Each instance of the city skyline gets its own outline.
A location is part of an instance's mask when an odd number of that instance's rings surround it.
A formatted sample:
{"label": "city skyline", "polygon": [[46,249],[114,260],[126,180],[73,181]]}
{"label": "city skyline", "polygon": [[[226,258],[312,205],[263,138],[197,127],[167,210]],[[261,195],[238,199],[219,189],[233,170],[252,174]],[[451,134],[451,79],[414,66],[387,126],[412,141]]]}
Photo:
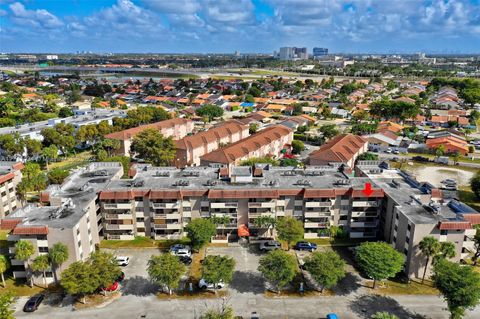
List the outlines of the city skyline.
{"label": "city skyline", "polygon": [[381,1],[304,1],[248,0],[236,1],[182,0],[175,3],[148,0],[56,1],[22,1],[0,0],[0,52],[11,52],[40,53],[47,52],[70,53],[78,51],[129,53],[225,53],[237,51],[244,52],[270,53],[282,46],[294,46],[307,47],[310,54],[313,47],[327,47],[332,52],[363,53],[411,53],[419,51],[430,53],[480,53],[480,4],[479,0],[443,1],[424,1],[420,0],[387,2]]}

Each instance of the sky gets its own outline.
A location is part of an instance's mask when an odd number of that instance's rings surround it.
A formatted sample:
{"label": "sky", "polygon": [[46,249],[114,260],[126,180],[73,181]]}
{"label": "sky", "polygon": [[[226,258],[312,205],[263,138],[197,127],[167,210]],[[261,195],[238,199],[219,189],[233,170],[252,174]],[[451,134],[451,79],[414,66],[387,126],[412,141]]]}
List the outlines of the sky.
{"label": "sky", "polygon": [[310,53],[313,47],[328,47],[330,52],[357,53],[407,53],[416,52],[439,53],[480,53],[480,0],[0,0],[0,52],[67,53],[82,51],[125,53],[232,53],[236,51],[243,53],[270,53],[282,46],[307,47]]}

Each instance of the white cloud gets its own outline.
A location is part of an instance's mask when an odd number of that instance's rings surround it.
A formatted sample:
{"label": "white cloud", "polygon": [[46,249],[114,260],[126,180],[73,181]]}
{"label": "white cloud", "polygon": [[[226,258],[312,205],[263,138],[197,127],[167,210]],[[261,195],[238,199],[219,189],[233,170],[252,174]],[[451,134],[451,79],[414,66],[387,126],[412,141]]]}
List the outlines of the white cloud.
{"label": "white cloud", "polygon": [[46,10],[43,9],[31,10],[26,9],[24,5],[18,2],[16,2],[9,5],[12,15],[10,18],[16,24],[28,26],[38,28],[56,28],[62,26],[64,23],[57,17]]}

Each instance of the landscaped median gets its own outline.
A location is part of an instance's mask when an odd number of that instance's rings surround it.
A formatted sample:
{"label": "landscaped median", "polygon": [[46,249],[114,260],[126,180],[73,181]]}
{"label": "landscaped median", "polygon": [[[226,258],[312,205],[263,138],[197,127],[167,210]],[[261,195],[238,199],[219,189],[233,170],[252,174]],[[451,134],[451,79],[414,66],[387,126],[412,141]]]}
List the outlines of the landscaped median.
{"label": "landscaped median", "polygon": [[102,249],[119,249],[126,248],[124,249],[133,248],[150,248],[167,249],[171,246],[175,244],[182,244],[189,245],[191,241],[187,238],[176,240],[155,240],[148,237],[136,237],[132,240],[101,240],[99,247]]}

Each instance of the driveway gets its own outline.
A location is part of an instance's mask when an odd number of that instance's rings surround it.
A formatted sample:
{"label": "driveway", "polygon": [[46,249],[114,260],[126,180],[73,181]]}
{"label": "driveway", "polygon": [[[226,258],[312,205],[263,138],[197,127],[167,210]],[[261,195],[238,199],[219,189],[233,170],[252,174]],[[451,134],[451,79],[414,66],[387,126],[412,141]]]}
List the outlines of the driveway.
{"label": "driveway", "polygon": [[265,288],[265,283],[261,273],[257,270],[260,258],[263,254],[258,249],[258,245],[242,246],[238,245],[231,247],[209,247],[207,250],[207,255],[219,255],[232,257],[236,262],[235,270],[232,281],[229,286],[230,292],[232,296],[238,294],[245,294],[249,293],[257,295],[263,293]]}

